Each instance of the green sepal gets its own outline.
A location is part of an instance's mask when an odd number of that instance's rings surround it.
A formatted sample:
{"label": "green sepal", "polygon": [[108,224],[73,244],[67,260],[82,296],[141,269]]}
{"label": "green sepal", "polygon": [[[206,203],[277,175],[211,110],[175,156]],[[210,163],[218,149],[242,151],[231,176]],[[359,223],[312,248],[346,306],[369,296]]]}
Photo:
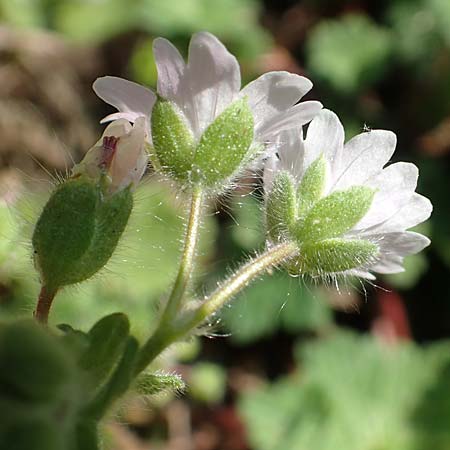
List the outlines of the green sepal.
{"label": "green sepal", "polygon": [[0,329],[0,399],[14,403],[27,405],[30,411],[39,404],[43,405],[66,404],[65,411],[72,402],[77,403],[78,392],[76,386],[76,382],[78,375],[75,359],[63,344],[45,328],[30,319],[3,325]]}
{"label": "green sepal", "polygon": [[298,216],[300,217],[306,214],[309,210],[321,197],[325,186],[326,174],[326,161],[323,155],[311,164],[306,171],[297,190],[298,206]]}
{"label": "green sepal", "polygon": [[81,358],[79,363],[80,367],[87,372],[92,386],[97,387],[103,384],[121,358],[129,333],[130,326],[127,316],[121,313],[114,313],[101,319],[92,327],[87,336],[89,344],[87,349]]}
{"label": "green sepal", "polygon": [[126,188],[110,196],[104,197],[100,194],[98,200],[95,218],[95,227],[91,242],[89,247],[81,259],[77,262],[70,275],[66,278],[67,284],[74,284],[85,280],[89,278],[99,271],[110,259],[127,225],[133,206],[133,196],[130,188]]}
{"label": "green sepal", "polygon": [[80,282],[89,278],[102,268],[110,258],[115,249],[128,221],[133,205],[133,197],[129,188],[124,189],[112,195],[105,196],[103,187],[82,177],[74,179],[70,179],[58,186],[45,206],[37,222],[32,239],[35,265],[40,273],[42,284],[50,291],[54,291],[63,286]]}
{"label": "green sepal", "polygon": [[95,184],[79,179],[69,180],[57,187],[44,208],[37,222],[32,239],[35,264],[41,274],[42,282],[50,289],[59,287],[66,284],[67,274],[71,272],[74,262],[79,260],[89,248],[95,229],[95,214],[98,196]]}
{"label": "green sepal", "polygon": [[187,388],[181,376],[174,374],[152,373],[143,373],[138,379],[135,387],[140,394],[147,395],[155,395],[164,392],[181,393]]}
{"label": "green sepal", "polygon": [[318,201],[307,214],[304,219],[297,224],[295,232],[296,237],[299,242],[314,242],[339,236],[348,231],[362,219],[369,209],[371,205],[375,191],[374,189],[363,186],[355,186],[343,191],[336,191]]}
{"label": "green sepal", "polygon": [[254,130],[253,114],[245,97],[236,101],[226,108],[204,132],[196,149],[193,167],[193,181],[202,183],[205,187],[215,187],[225,181],[239,170],[243,162],[247,160],[248,153],[253,140]]}
{"label": "green sepal", "polygon": [[152,138],[154,151],[157,159],[157,166],[172,176],[182,181],[188,181],[191,173],[195,152],[195,145],[192,134],[176,105],[169,101],[159,98],[153,107],[151,119]]}
{"label": "green sepal", "polygon": [[271,190],[268,192],[266,200],[266,226],[268,235],[271,240],[275,242],[288,238],[290,229],[294,226],[296,219],[297,202],[296,198],[295,183],[289,172],[285,171],[281,171],[276,173]]}
{"label": "green sepal", "polygon": [[291,270],[301,274],[309,274],[314,276],[340,272],[360,267],[363,267],[373,261],[378,252],[378,246],[375,244],[366,240],[353,240],[335,238],[314,242],[306,243],[301,246],[299,260],[290,266]]}

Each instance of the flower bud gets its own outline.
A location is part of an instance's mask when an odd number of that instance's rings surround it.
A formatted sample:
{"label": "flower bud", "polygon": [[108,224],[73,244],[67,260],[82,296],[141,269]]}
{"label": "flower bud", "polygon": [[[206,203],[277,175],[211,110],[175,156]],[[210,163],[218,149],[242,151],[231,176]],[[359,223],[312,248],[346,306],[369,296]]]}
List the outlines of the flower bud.
{"label": "flower bud", "polygon": [[107,263],[115,249],[128,221],[133,205],[133,197],[131,191],[137,184],[146,168],[147,158],[145,151],[145,120],[137,119],[133,128],[127,121],[121,119],[110,124],[105,131],[100,141],[90,149],[83,161],[74,168],[72,177],[57,187],[46,204],[37,222],[32,239],[35,265],[40,274],[42,283],[50,293],[63,286],[80,282],[91,277]]}

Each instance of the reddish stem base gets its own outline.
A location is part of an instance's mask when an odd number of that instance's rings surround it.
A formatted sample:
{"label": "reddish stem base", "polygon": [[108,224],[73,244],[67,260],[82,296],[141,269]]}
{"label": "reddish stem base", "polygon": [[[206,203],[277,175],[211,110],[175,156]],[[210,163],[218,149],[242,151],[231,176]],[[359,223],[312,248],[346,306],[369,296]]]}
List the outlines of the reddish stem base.
{"label": "reddish stem base", "polygon": [[47,324],[50,310],[53,300],[57,292],[49,290],[43,285],[39,294],[37,306],[34,312],[34,316],[39,322],[43,324]]}

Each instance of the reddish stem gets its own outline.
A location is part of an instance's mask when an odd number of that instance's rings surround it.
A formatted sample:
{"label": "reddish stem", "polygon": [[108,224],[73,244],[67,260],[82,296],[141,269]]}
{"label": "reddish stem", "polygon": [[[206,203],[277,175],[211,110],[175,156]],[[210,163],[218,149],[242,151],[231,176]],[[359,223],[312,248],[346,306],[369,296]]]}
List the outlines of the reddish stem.
{"label": "reddish stem", "polygon": [[37,306],[34,312],[34,316],[37,320],[43,324],[47,324],[50,310],[52,303],[57,291],[55,290],[49,290],[43,285],[39,294]]}

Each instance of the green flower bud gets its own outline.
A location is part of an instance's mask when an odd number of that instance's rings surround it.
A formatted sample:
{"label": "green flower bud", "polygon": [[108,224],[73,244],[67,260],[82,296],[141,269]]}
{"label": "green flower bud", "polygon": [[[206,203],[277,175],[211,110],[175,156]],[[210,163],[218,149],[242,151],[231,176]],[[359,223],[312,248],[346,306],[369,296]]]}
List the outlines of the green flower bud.
{"label": "green flower bud", "polygon": [[151,121],[152,135],[156,165],[171,176],[180,181],[186,183],[200,184],[208,188],[218,189],[237,173],[250,157],[249,151],[253,141],[254,127],[253,115],[246,98],[239,99],[226,108],[206,129],[201,136],[195,137],[181,111],[172,102],[159,98],[153,108]]}
{"label": "green flower bud", "polygon": [[42,283],[50,291],[54,291],[63,286],[81,282],[91,277],[107,263],[116,247],[128,221],[133,205],[133,197],[128,187],[110,195],[105,194],[104,188],[100,183],[96,183],[84,176],[68,180],[60,185],[53,193],[43,210],[37,222],[32,239],[35,265],[40,274]]}
{"label": "green flower bud", "polygon": [[138,379],[135,387],[141,395],[156,395],[162,393],[181,393],[187,388],[181,376],[174,374],[152,373],[143,373]]}

